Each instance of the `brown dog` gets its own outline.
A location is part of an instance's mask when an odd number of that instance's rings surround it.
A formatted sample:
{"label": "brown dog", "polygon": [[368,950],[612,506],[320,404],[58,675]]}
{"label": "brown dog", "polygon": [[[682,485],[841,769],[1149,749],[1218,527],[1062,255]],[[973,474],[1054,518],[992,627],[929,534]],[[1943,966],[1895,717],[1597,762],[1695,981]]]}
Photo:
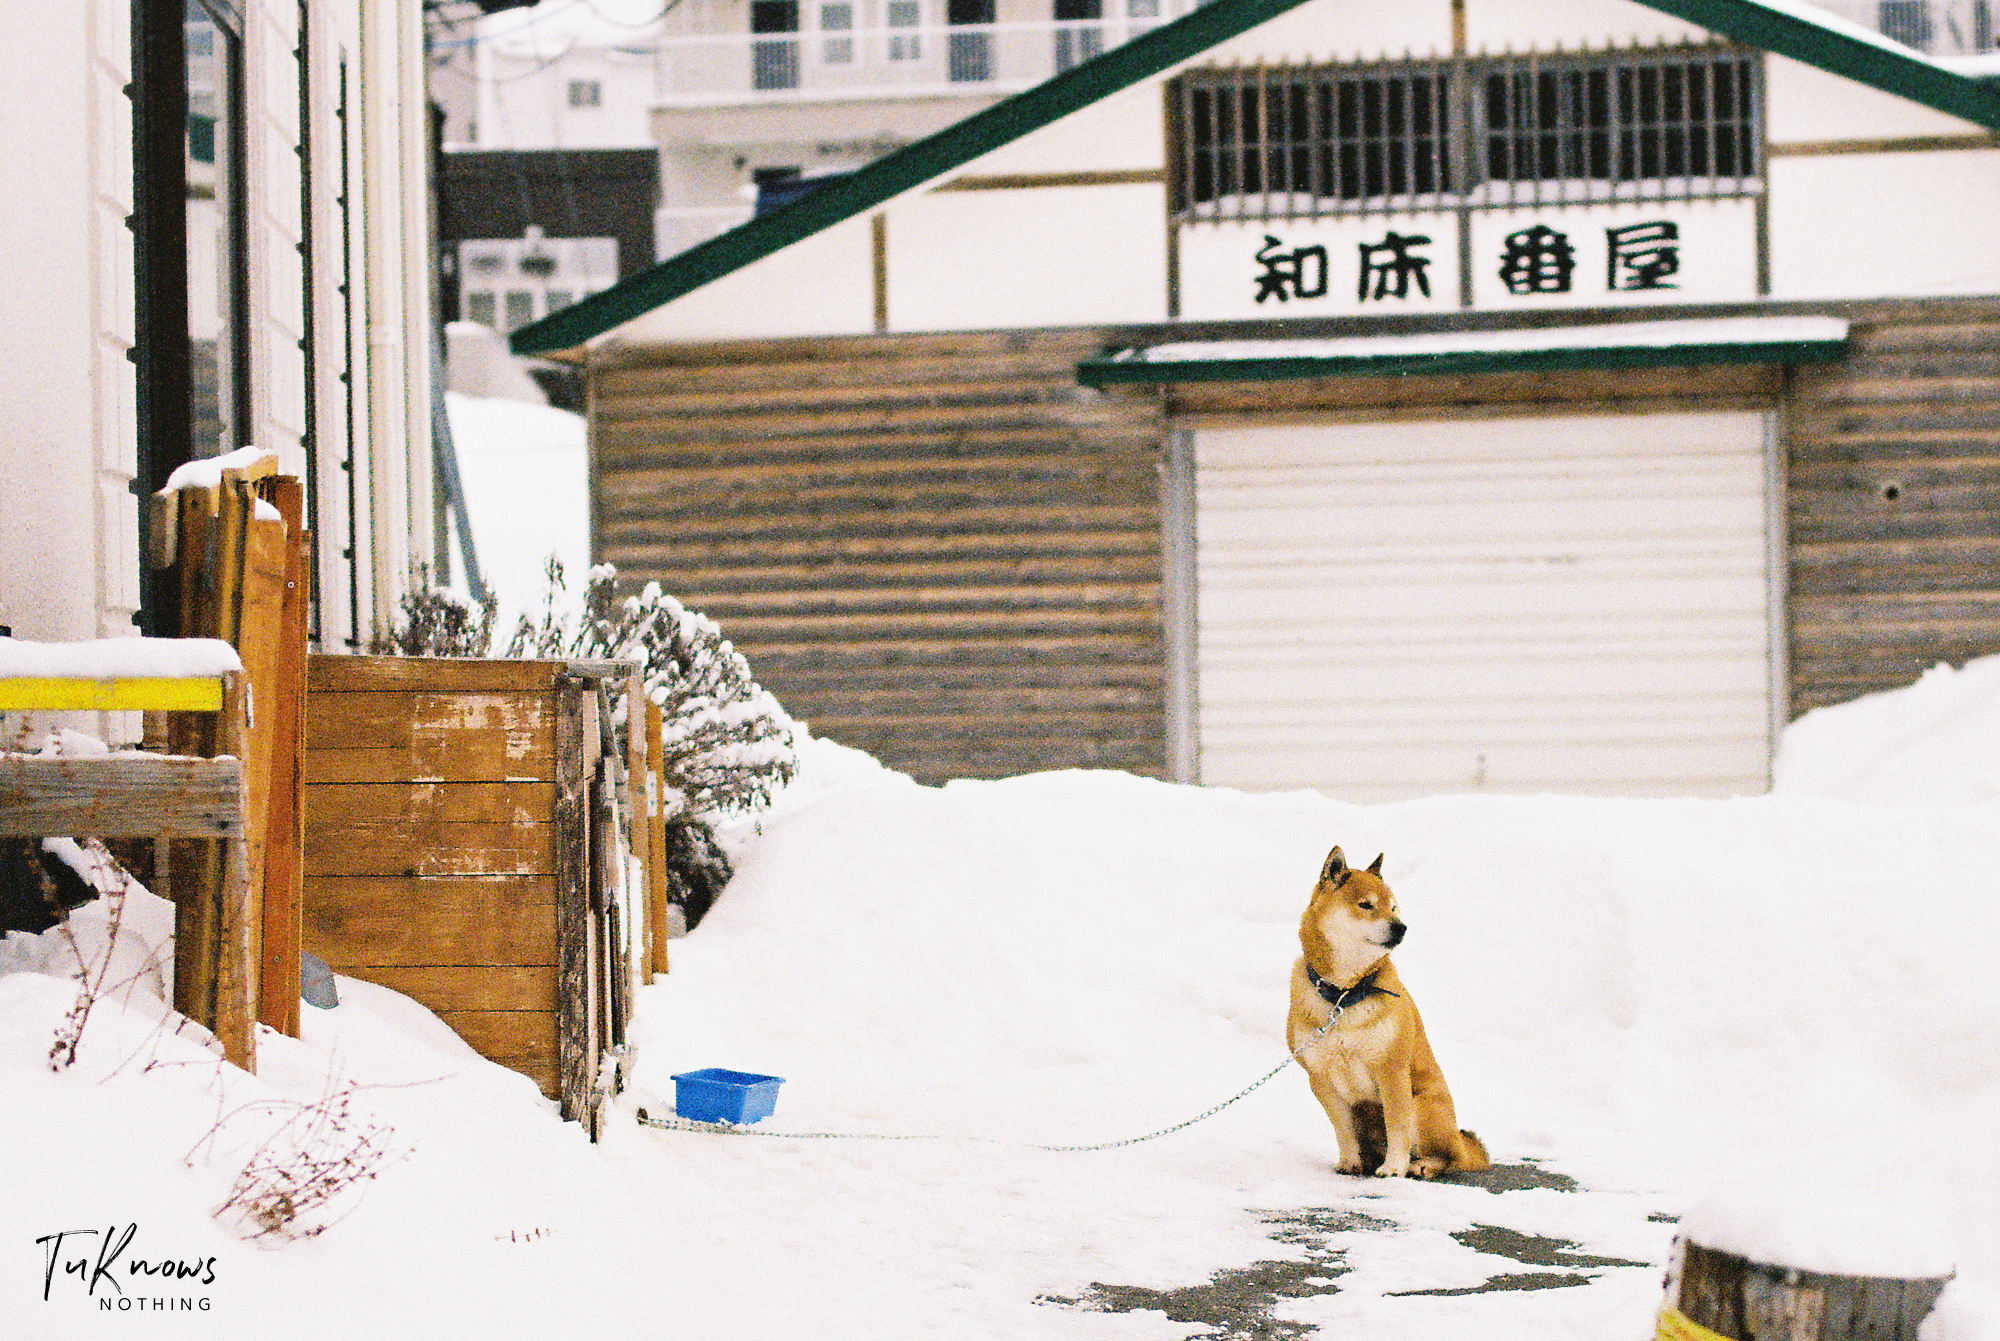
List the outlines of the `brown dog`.
{"label": "brown dog", "polygon": [[1452,1098],[1427,1040],[1422,1020],[1387,955],[1406,934],[1390,890],[1380,877],[1382,856],[1361,872],[1349,867],[1337,845],[1328,857],[1301,923],[1302,955],[1293,972],[1287,1038],[1338,1135],[1340,1173],[1428,1178],[1441,1172],[1480,1170],[1491,1164],[1479,1138],[1458,1128]]}

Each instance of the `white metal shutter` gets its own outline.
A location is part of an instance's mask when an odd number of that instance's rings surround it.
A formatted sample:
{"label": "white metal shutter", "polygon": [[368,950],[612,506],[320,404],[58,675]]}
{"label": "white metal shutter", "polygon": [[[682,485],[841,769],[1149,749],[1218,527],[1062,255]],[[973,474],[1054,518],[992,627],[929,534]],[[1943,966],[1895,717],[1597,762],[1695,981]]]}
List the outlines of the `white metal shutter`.
{"label": "white metal shutter", "polygon": [[1205,430],[1195,432],[1198,746],[1201,782],[1253,789],[1312,787],[1344,800],[1371,801],[1474,791],[1711,796],[1757,793],[1767,788],[1773,705],[1771,534],[1765,417],[1754,412],[1606,417],[1506,418]]}

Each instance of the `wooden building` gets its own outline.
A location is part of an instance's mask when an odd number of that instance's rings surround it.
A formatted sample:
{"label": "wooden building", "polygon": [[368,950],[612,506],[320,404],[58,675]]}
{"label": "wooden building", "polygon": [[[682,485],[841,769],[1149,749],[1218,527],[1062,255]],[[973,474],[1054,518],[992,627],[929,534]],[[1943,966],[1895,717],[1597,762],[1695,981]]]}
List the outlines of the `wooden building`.
{"label": "wooden building", "polygon": [[1744,0],[1544,5],[1468,0],[1389,10],[1336,0],[1220,0],[515,335],[520,352],[568,352],[586,367],[591,393],[596,553],[712,613],[796,717],[927,781],[1083,765],[1253,788],[1312,786],[1357,801],[1463,790],[1723,795],[1762,790],[1777,729],[1802,709],[1907,682],[1931,664],[2000,651],[2000,498],[1989,462],[2000,409],[2000,90],[1869,34]]}

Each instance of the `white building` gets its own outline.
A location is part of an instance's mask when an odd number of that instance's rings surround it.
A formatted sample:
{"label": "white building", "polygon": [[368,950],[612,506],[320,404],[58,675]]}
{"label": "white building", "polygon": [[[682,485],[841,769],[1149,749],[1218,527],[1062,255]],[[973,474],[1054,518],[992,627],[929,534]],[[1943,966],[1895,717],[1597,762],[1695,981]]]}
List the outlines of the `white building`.
{"label": "white building", "polygon": [[1359,801],[1464,789],[1715,795],[1761,790],[1778,726],[1805,708],[1910,680],[1933,663],[2000,651],[2000,496],[1983,470],[2000,392],[2000,90],[1834,17],[1752,0],[1448,0],[1391,8],[1345,0],[1219,0],[516,334],[520,352],[569,351],[590,369],[596,554],[713,614],[796,715],[925,779],[1101,765],[1247,787],[1315,786]]}
{"label": "white building", "polygon": [[364,646],[432,535],[426,175],[421,15],[417,6],[377,0],[72,0],[34,6],[35,21],[7,26],[10,77],[0,91],[0,116],[21,129],[0,161],[0,267],[14,296],[0,342],[0,396],[11,426],[0,449],[0,620],[24,638],[71,640],[130,635],[143,606],[141,499],[182,462],[252,444],[278,452],[282,470],[305,479],[317,548],[315,639],[329,652]]}

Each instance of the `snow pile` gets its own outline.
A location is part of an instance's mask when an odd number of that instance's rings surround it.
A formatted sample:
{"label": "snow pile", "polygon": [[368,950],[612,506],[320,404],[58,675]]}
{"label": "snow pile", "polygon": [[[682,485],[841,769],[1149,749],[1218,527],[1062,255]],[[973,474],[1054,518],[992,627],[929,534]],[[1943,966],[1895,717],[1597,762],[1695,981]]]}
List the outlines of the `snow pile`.
{"label": "snow pile", "polygon": [[[1309,793],[1261,796],[1082,771],[927,788],[830,742],[804,742],[799,775],[760,823],[730,835],[738,879],[638,1003],[634,1079],[598,1148],[558,1121],[527,1081],[475,1058],[437,1019],[396,994],[343,977],[336,1010],[306,1009],[302,1042],[262,1034],[260,1075],[231,1072],[161,1008],[164,905],[137,900],[128,997],[98,1002],[76,1067],[49,1071],[49,1043],[76,999],[60,935],[10,939],[0,969],[0,1125],[21,1147],[0,1212],[10,1336],[101,1335],[85,1272],[41,1282],[48,1234],[136,1224],[135,1255],[214,1262],[210,1312],[154,1319],[161,1336],[386,1335],[846,1337],[1188,1338],[1211,1333],[1162,1311],[1092,1312],[1097,1285],[1162,1300],[1229,1270],[1302,1257],[1298,1236],[1274,1238],[1273,1217],[1319,1215],[1330,1257],[1318,1292],[1274,1302],[1273,1321],[1423,1340],[1647,1335],[1678,1216],[1757,1257],[1796,1252],[1873,1274],[1948,1264],[1957,1272],[1926,1341],[2000,1341],[2000,987],[1991,970],[2000,949],[2000,804],[1888,807],[1798,792],[1718,802],[1468,796],[1364,807]],[[1298,918],[1321,859],[1336,841],[1360,862],[1380,851],[1411,930],[1397,956],[1459,1105],[1501,1163],[1575,1178],[1580,1192],[1341,1179],[1331,1132],[1280,1042]],[[245,1244],[213,1217],[256,1147],[301,1107],[338,1094],[394,1135],[379,1175],[324,1234],[274,1250]],[[775,1114],[747,1136],[653,1131],[632,1117],[672,1111],[672,1074],[710,1065],[786,1077]],[[1177,1127],[1277,1068],[1279,1075],[1201,1123],[1157,1140],[1070,1155],[1030,1147],[1123,1140]],[[1894,724],[1873,719],[1850,738],[1856,761],[1891,741]],[[1840,1228],[1873,1213],[1905,1227],[1873,1241]],[[937,1140],[786,1139],[785,1132],[972,1138]],[[1569,1285],[1473,1293],[1510,1273]],[[99,906],[72,923],[85,955],[92,949]],[[1505,1256],[1491,1242],[1575,1245]]]}
{"label": "snow pile", "polygon": [[1987,657],[1956,668],[1941,664],[1926,672],[1914,685],[1811,711],[1786,729],[1774,765],[1774,791],[1804,793],[1867,803],[1913,806],[1971,805],[2000,799],[2000,657]]}

